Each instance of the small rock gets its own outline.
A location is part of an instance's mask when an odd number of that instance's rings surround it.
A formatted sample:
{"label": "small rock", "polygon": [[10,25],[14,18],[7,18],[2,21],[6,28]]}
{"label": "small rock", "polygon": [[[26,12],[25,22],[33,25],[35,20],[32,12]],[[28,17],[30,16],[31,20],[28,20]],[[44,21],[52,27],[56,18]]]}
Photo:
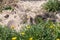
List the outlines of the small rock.
{"label": "small rock", "polygon": [[14,16],[15,19],[17,16]]}
{"label": "small rock", "polygon": [[0,23],[2,20],[3,19],[0,19]]}
{"label": "small rock", "polygon": [[3,17],[7,18],[9,17],[9,16],[8,14]]}

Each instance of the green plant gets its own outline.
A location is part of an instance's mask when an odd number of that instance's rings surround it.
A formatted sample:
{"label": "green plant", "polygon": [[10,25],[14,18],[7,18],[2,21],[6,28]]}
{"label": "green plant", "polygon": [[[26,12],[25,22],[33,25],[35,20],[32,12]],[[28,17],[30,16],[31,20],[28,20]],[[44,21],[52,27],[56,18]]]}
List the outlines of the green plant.
{"label": "green plant", "polygon": [[[28,25],[26,26],[25,30],[23,29],[23,31],[21,32],[22,34],[21,34],[21,38],[22,40],[56,40],[58,36],[58,30],[57,30],[57,26],[55,26],[55,24],[53,24],[53,22],[50,21],[46,21],[46,22],[40,22],[39,24],[36,25]],[[22,32],[23,32],[23,33]]]}
{"label": "green plant", "polygon": [[16,40],[20,40],[20,36],[19,33],[18,33],[15,31],[5,26],[4,27],[0,25],[0,40],[14,40],[11,38],[15,38]]}
{"label": "green plant", "polygon": [[10,6],[3,7],[5,6],[0,6],[0,12],[2,12],[4,10],[14,10],[14,8],[13,8]]}
{"label": "green plant", "polygon": [[43,18],[39,16],[36,16],[34,20],[36,24],[38,24],[43,21]]}
{"label": "green plant", "polygon": [[48,0],[48,2],[43,5],[43,8],[48,11],[50,12],[51,11],[56,12],[54,11],[59,11],[60,9],[60,1],[56,0]]}
{"label": "green plant", "polygon": [[10,6],[7,6],[2,9],[4,10],[12,10],[14,9]]}
{"label": "green plant", "polygon": [[41,22],[35,25],[27,25],[23,28],[22,29],[20,32],[16,32],[16,31],[11,29],[8,27],[4,26],[4,27],[0,25],[0,40],[58,40],[59,39],[60,40],[60,23],[55,23],[55,24],[51,21],[50,20],[46,21],[44,21],[42,20]]}

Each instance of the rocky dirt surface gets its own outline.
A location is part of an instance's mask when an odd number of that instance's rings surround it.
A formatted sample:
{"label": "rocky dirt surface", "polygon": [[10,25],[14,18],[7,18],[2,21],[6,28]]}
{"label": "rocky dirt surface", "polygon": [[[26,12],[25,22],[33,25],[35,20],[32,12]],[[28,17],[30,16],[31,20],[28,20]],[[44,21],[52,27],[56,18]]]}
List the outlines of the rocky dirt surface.
{"label": "rocky dirt surface", "polygon": [[[12,10],[3,10],[1,14],[0,15],[0,23],[1,25],[5,25],[9,27],[11,27],[13,24],[14,28],[15,29],[18,31],[19,29],[20,31],[22,27],[31,23],[30,20],[30,18],[33,18],[34,19],[36,15],[41,15],[43,13],[41,9],[42,7],[40,6],[44,3],[46,3],[46,1],[19,1],[19,2],[11,6],[15,7],[14,8],[13,12]],[[60,16],[56,16],[59,18]],[[58,15],[58,14],[57,13],[57,15]],[[34,21],[33,22],[34,24]]]}
{"label": "rocky dirt surface", "polygon": [[41,10],[40,9],[42,4],[46,2],[44,1],[20,1],[14,5],[11,6],[14,6],[14,11],[10,10],[3,10],[3,11],[0,15],[0,23],[1,25],[5,25],[9,27],[11,27],[13,25],[16,27],[14,28],[20,30],[22,26],[27,25],[25,24],[30,24],[30,17],[34,18],[37,14],[41,14]]}

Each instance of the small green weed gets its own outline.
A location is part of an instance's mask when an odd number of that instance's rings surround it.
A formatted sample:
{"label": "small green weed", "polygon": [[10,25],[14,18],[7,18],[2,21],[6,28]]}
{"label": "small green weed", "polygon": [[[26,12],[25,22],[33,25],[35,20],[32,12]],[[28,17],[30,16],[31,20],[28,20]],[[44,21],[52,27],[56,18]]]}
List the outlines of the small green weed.
{"label": "small green weed", "polygon": [[51,10],[52,12],[59,11],[60,9],[60,1],[56,0],[48,0],[48,2],[43,5],[43,7],[46,11],[50,12]]}

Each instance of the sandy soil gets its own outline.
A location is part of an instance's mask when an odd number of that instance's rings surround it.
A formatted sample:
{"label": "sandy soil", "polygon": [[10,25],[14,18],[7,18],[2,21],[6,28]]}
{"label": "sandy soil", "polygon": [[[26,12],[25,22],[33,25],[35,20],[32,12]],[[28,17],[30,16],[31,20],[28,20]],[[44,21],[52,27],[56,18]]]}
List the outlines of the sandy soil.
{"label": "sandy soil", "polygon": [[[29,17],[30,17],[34,18],[36,15],[41,14],[41,5],[47,1],[19,1],[19,2],[15,4],[17,5],[13,7],[15,8],[14,11],[8,10],[3,10],[3,11],[0,15],[0,23],[1,25],[5,25],[9,27],[11,27],[13,24],[15,28],[17,30],[19,30],[24,26],[31,23],[29,21]],[[24,22],[25,22],[25,23],[24,24]]]}

